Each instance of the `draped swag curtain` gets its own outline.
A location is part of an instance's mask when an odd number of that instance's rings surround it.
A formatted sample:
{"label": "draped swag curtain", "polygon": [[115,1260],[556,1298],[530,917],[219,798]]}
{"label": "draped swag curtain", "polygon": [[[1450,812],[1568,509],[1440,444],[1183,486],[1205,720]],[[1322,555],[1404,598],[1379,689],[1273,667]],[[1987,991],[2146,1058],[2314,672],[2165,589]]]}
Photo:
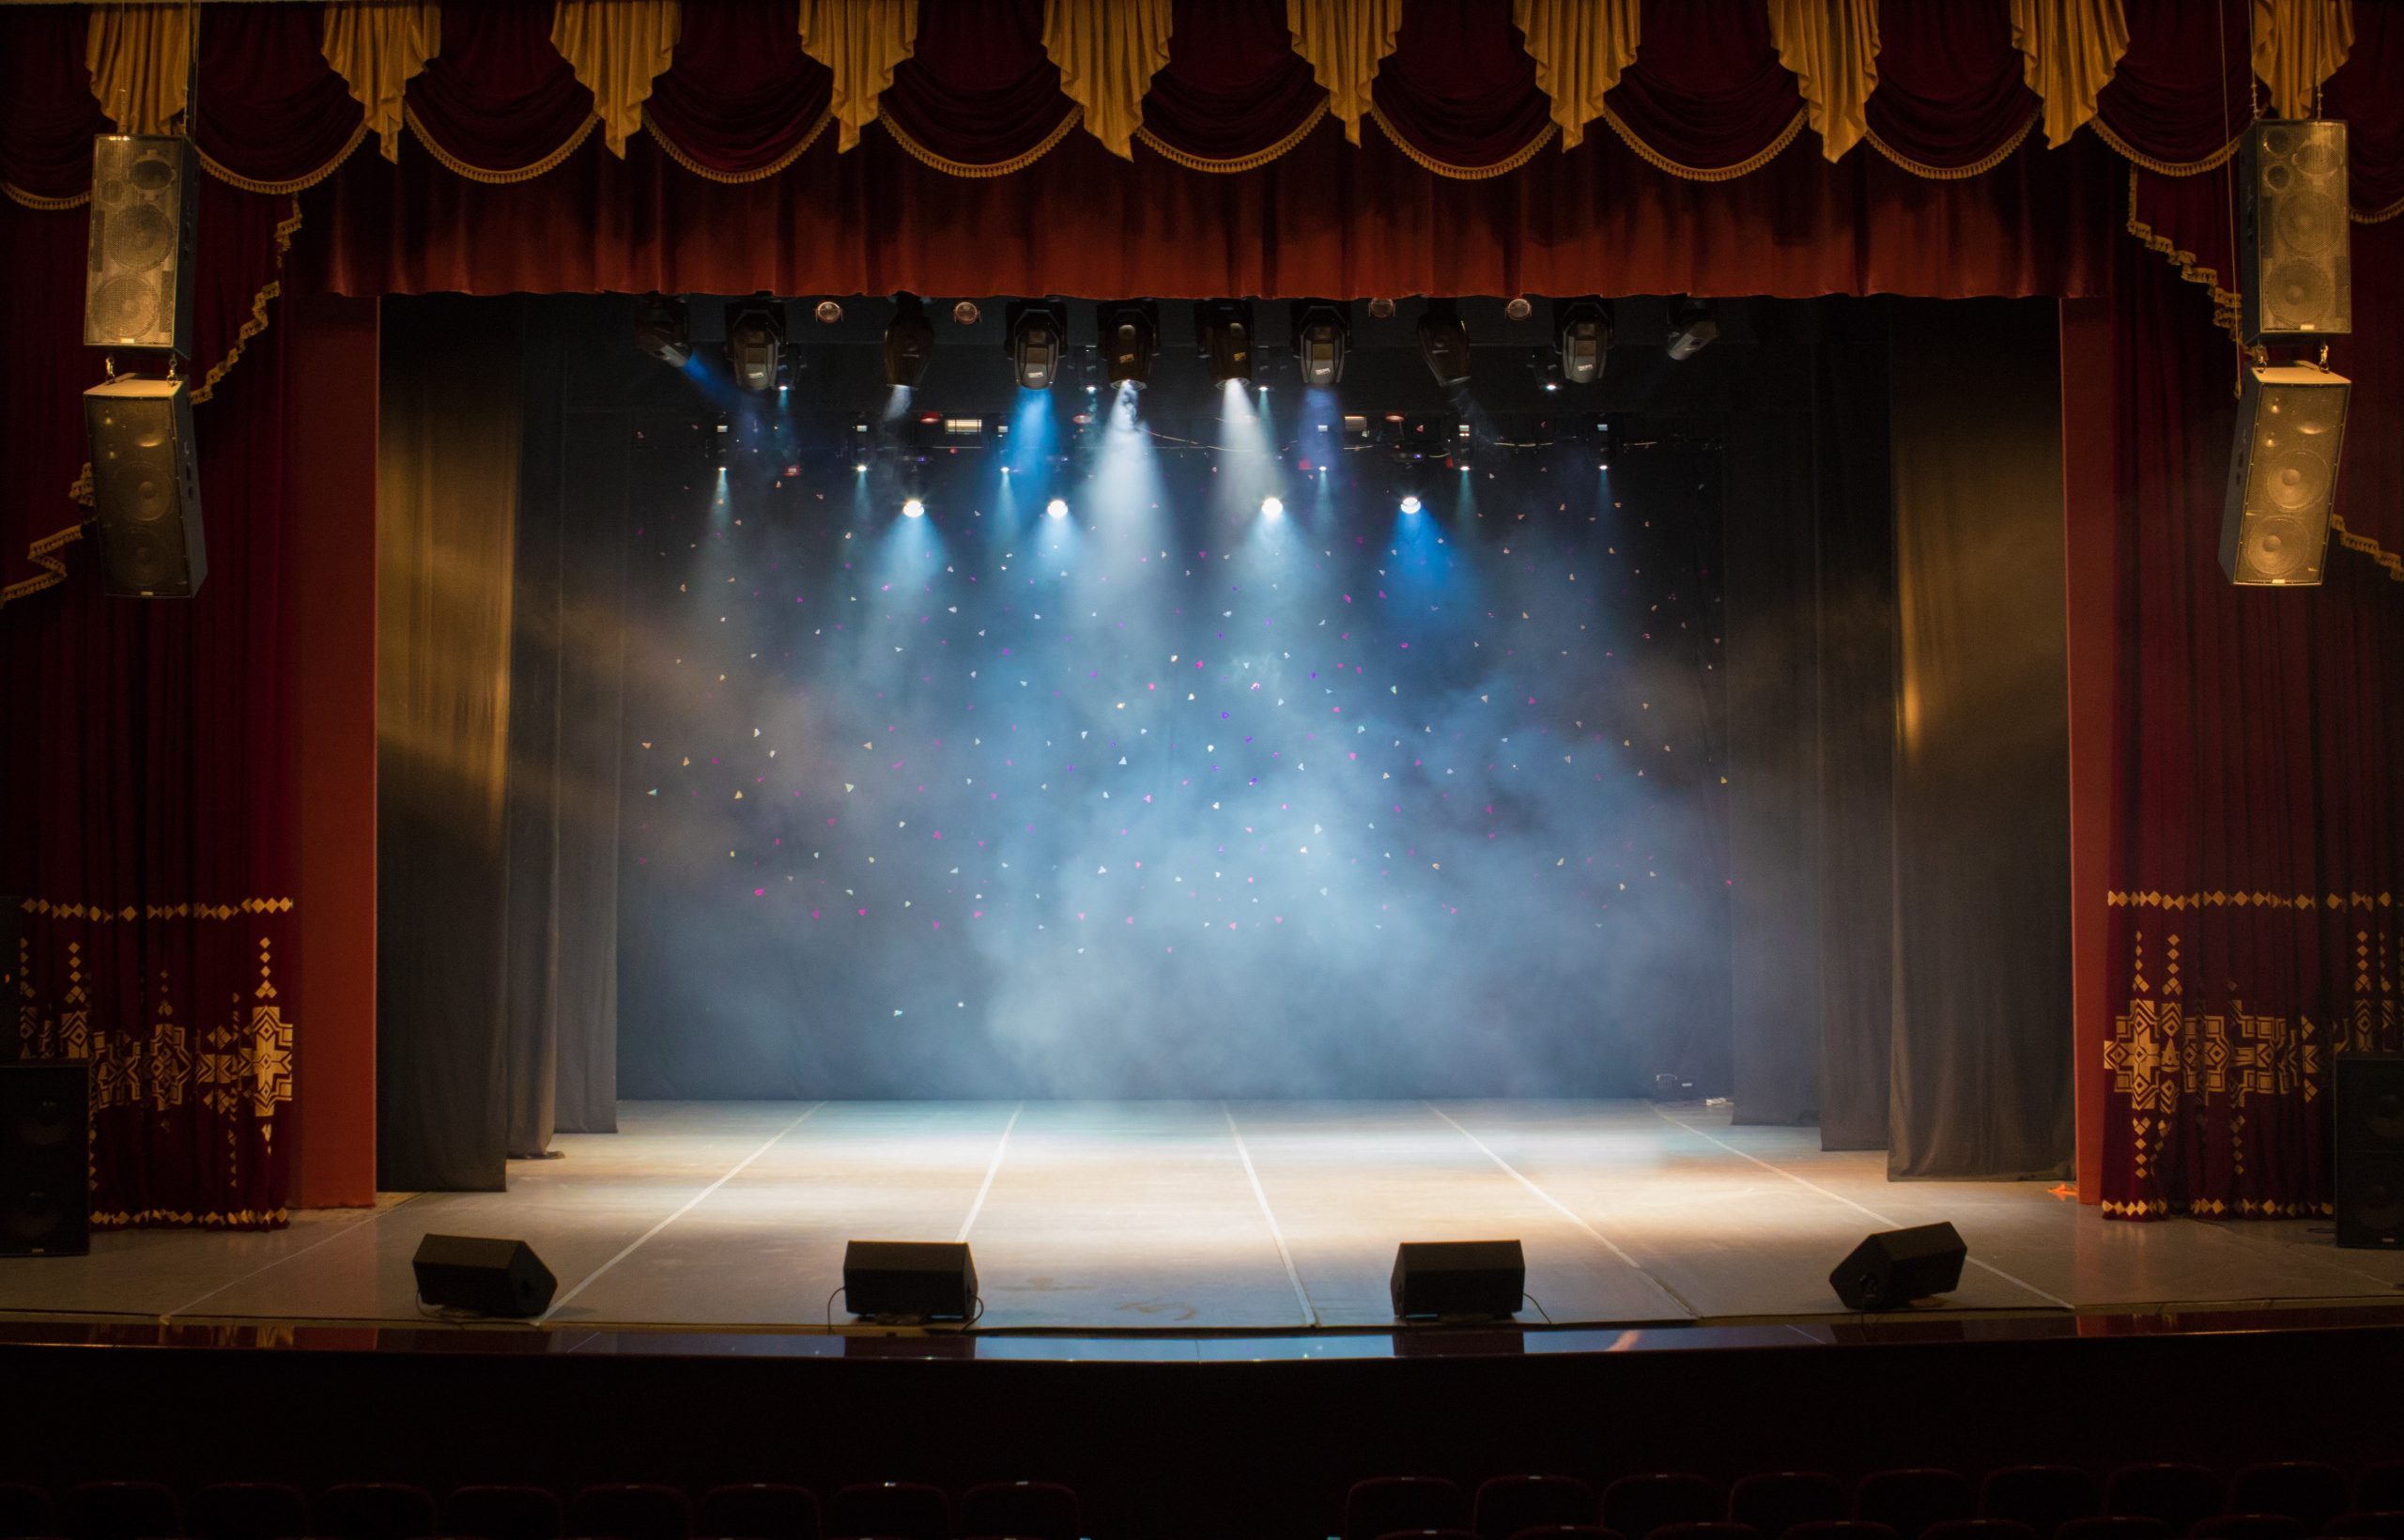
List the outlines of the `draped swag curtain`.
{"label": "draped swag curtain", "polygon": [[[0,887],[37,904],[19,1028],[48,1052],[94,1052],[52,1022],[174,1023],[194,1065],[183,1101],[165,1028],[137,1133],[112,1101],[94,1163],[103,1213],[170,1222],[273,1224],[284,1193],[273,1132],[281,1029],[233,1026],[234,970],[289,993],[288,912],[281,855],[289,701],[221,698],[279,650],[281,470],[256,433],[284,410],[270,320],[286,277],[352,294],[533,290],[1342,295],[1546,291],[2114,296],[2127,393],[2119,424],[2123,654],[2113,941],[2128,985],[2115,988],[2110,1199],[2117,1213],[2293,1211],[2326,1200],[2321,1107],[2333,1022],[2394,1018],[2394,817],[2396,685],[2360,661],[2395,656],[2404,558],[2404,370],[2396,275],[2404,272],[2404,8],[2298,0],[1891,0],[1808,9],[1745,0],[1179,0],[1135,49],[1105,26],[1059,25],[1045,0],[726,0],[702,6],[333,4],[0,7],[0,254],[15,365],[0,396],[0,688],[17,816],[0,835]],[[2208,537],[2214,434],[2183,426],[2228,398],[2230,146],[2254,111],[2312,109],[2349,122],[2358,329],[2332,361],[2357,380],[2328,587],[2270,603],[2213,587]],[[100,603],[81,541],[80,391],[99,376],[76,331],[92,134],[181,123],[202,152],[195,393],[209,506],[245,511],[213,537],[210,589],[186,614]],[[2361,807],[2303,851],[2259,839],[2259,808]],[[2325,751],[2306,765],[2274,761],[2258,702],[2275,701]],[[1103,130],[1150,64],[1122,154]],[[2170,935],[2179,937],[2179,1030],[2165,1026]],[[2138,446],[2178,423],[2181,459]],[[170,808],[168,785],[210,788],[191,808]],[[198,100],[182,100],[185,50],[197,58]],[[2193,1029],[2209,993],[2224,1026]]]}

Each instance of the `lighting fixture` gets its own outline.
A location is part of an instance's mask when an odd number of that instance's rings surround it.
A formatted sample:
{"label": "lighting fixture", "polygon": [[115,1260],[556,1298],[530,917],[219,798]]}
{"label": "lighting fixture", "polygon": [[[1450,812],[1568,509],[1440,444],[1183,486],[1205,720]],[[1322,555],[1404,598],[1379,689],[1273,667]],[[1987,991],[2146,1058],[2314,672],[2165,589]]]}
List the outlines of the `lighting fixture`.
{"label": "lighting fixture", "polygon": [[1254,333],[1253,305],[1244,300],[1224,300],[1200,302],[1195,309],[1197,346],[1208,363],[1214,385],[1251,380],[1253,373],[1252,352]]}
{"label": "lighting fixture", "polygon": [[905,500],[902,507],[902,516],[910,518],[917,518],[923,516],[925,510],[923,502],[918,498],[912,498]]}
{"label": "lighting fixture", "polygon": [[1515,322],[1527,319],[1533,313],[1533,303],[1526,296],[1515,296],[1505,305],[1505,318]]}
{"label": "lighting fixture", "polygon": [[1285,508],[1280,499],[1272,495],[1263,499],[1260,507],[1262,516],[1273,518],[1282,516]]}
{"label": "lighting fixture", "polygon": [[1066,517],[1069,512],[1069,505],[1064,499],[1053,498],[1048,502],[1045,510],[1048,516],[1057,519]]}
{"label": "lighting fixture", "polygon": [[1715,312],[1705,302],[1688,297],[1673,301],[1671,314],[1671,328],[1667,346],[1668,356],[1673,361],[1683,361],[1695,355],[1718,338],[1719,330]]}
{"label": "lighting fixture", "polygon": [[635,340],[639,348],[649,357],[681,369],[692,356],[688,309],[683,299],[667,297],[655,293],[637,301],[635,312]]}
{"label": "lighting fixture", "polygon": [[1387,319],[1392,317],[1396,310],[1395,300],[1390,298],[1373,298],[1368,302],[1368,313],[1373,319]]}
{"label": "lighting fixture", "polygon": [[883,341],[883,360],[886,382],[888,387],[915,388],[923,380],[933,347],[933,330],[917,297],[903,292],[896,297],[896,313],[885,330]]}
{"label": "lighting fixture", "polygon": [[1061,307],[1048,300],[1021,300],[1010,302],[1007,314],[1006,351],[1009,354],[1018,386],[1032,390],[1049,390],[1058,376],[1065,346],[1065,315]]}
{"label": "lighting fixture", "polygon": [[1304,386],[1328,389],[1341,383],[1350,335],[1348,307],[1337,301],[1323,300],[1304,300],[1294,302],[1292,322],[1293,345]]}
{"label": "lighting fixture", "polygon": [[1406,515],[1414,515],[1421,512],[1423,505],[1420,499],[1415,495],[1406,495],[1401,500],[1399,505],[1400,512]]}
{"label": "lighting fixture", "polygon": [[970,300],[963,300],[956,302],[951,311],[952,318],[957,325],[973,326],[979,320],[981,314],[979,307]]}
{"label": "lighting fixture", "polygon": [[1149,300],[1132,300],[1102,304],[1098,310],[1099,332],[1108,382],[1115,384],[1148,382],[1153,355],[1158,344],[1158,307]]}
{"label": "lighting fixture", "polygon": [[730,303],[726,308],[724,350],[735,383],[746,391],[765,392],[775,384],[784,336],[784,317],[781,304],[764,294]]}
{"label": "lighting fixture", "polygon": [[1612,310],[1607,302],[1592,297],[1555,302],[1553,314],[1553,327],[1559,352],[1559,366],[1562,378],[1570,384],[1593,384],[1602,377],[1613,332]]}
{"label": "lighting fixture", "polygon": [[844,313],[841,304],[831,298],[818,302],[813,311],[814,318],[822,324],[831,325],[840,321]]}
{"label": "lighting fixture", "polygon": [[1448,300],[1430,300],[1416,324],[1416,331],[1421,353],[1439,384],[1449,388],[1468,383],[1471,374],[1468,335],[1454,302]]}

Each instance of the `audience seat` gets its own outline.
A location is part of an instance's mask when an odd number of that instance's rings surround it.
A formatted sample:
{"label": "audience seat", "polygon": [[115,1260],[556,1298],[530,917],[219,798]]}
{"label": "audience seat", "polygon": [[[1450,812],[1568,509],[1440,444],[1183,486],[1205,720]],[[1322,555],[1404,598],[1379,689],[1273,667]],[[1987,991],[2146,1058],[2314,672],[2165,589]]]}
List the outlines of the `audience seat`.
{"label": "audience seat", "polygon": [[2322,1536],[2344,1537],[2348,1540],[2404,1540],[2404,1511],[2373,1512],[2357,1510],[2335,1516],[2321,1528]]}
{"label": "audience seat", "polygon": [[1665,1526],[1653,1532],[1651,1540],[1765,1540],[1761,1532],[1749,1524],[1720,1520],[1678,1523]]}
{"label": "audience seat", "polygon": [[1598,1525],[1539,1525],[1518,1532],[1507,1540],[1626,1540],[1619,1532]]}
{"label": "audience seat", "polygon": [[1341,1540],[1376,1540],[1382,1535],[1402,1531],[1469,1530],[1472,1509],[1467,1496],[1458,1485],[1447,1479],[1428,1477],[1377,1477],[1354,1482],[1346,1496]]}
{"label": "audience seat", "polygon": [[420,1540],[436,1535],[440,1525],[436,1503],[430,1492],[410,1483],[356,1482],[334,1485],[322,1492],[317,1504],[316,1532],[329,1540]]}
{"label": "audience seat", "polygon": [[2404,1460],[2381,1460],[2365,1465],[2357,1472],[2352,1487],[2351,1511],[2364,1513],[2404,1512]]}
{"label": "audience seat", "polygon": [[0,1482],[0,1540],[56,1534],[60,1528],[49,1493],[38,1486]]}
{"label": "audience seat", "polygon": [[1786,1540],[1900,1540],[1896,1531],[1883,1523],[1851,1519],[1811,1520],[1792,1526],[1786,1532]]}
{"label": "audience seat", "polygon": [[448,1534],[478,1540],[557,1540],[562,1533],[562,1507],[557,1496],[543,1487],[505,1484],[485,1484],[462,1486],[452,1494],[444,1513]]}
{"label": "audience seat", "polygon": [[2222,1484],[2205,1468],[2194,1464],[2161,1462],[2125,1466],[2114,1471],[2105,1484],[2105,1513],[2117,1517],[2140,1517],[2157,1519],[2174,1535],[2186,1535],[2201,1519],[2222,1512]]}
{"label": "audience seat", "polygon": [[568,1505],[566,1528],[573,1535],[597,1540],[688,1540],[692,1532],[692,1507],[685,1493],[672,1486],[652,1484],[611,1483],[590,1486],[578,1491]]}
{"label": "audience seat", "polygon": [[2065,1521],[2056,1532],[2055,1540],[2173,1540],[2173,1532],[2160,1520],[2139,1516],[2089,1516]]}
{"label": "audience seat", "polygon": [[1999,1518],[1945,1519],[1931,1525],[1921,1532],[1921,1540],[2042,1540],[2033,1526],[2014,1520]]}
{"label": "audience seat", "polygon": [[1644,1540],[1667,1525],[1710,1521],[1722,1512],[1714,1485],[1703,1476],[1687,1473],[1644,1473],[1623,1477],[1609,1484],[1601,1494],[1601,1523],[1632,1540]]}
{"label": "audience seat", "polygon": [[962,1534],[973,1536],[1007,1536],[1018,1540],[1079,1540],[1083,1521],[1078,1498],[1071,1486],[1050,1482],[1015,1481],[985,1484],[970,1487],[962,1496],[956,1522]]}
{"label": "audience seat", "polygon": [[1844,1518],[1846,1503],[1842,1486],[1833,1476],[1815,1472],[1780,1471],[1751,1474],[1741,1478],[1731,1486],[1727,1520],[1749,1526],[1766,1540],[1780,1540],[1787,1531],[1799,1524]]}
{"label": "audience seat", "polygon": [[836,1492],[826,1506],[824,1531],[838,1540],[862,1540],[869,1536],[884,1540],[949,1540],[952,1532],[949,1502],[940,1488],[920,1483],[886,1482],[846,1486]]}
{"label": "audience seat", "polygon": [[310,1523],[307,1498],[299,1488],[280,1483],[244,1482],[213,1484],[203,1487],[193,1496],[188,1514],[189,1533],[196,1540],[285,1540],[316,1533]]}
{"label": "audience seat", "polygon": [[815,1495],[805,1487],[782,1484],[752,1483],[716,1486],[703,1495],[698,1522],[701,1533],[711,1536],[741,1537],[745,1540],[820,1540],[820,1510]]}
{"label": "audience seat", "polygon": [[2211,1517],[2198,1521],[2189,1532],[2191,1540],[2303,1540],[2307,1532],[2297,1520],[2285,1515],[2230,1514]]}
{"label": "audience seat", "polygon": [[1887,1525],[1903,1540],[1919,1540],[1927,1528],[1940,1522],[1971,1518],[1977,1511],[1974,1494],[1969,1483],[1954,1471],[1931,1468],[1915,1468],[1876,1471],[1863,1477],[1855,1489],[1853,1517],[1858,1520]]}
{"label": "audience seat", "polygon": [[1600,1506],[1595,1490],[1587,1483],[1573,1477],[1544,1475],[1496,1476],[1480,1484],[1473,1496],[1472,1528],[1485,1540],[1505,1540],[1524,1530],[1539,1527],[1575,1526],[1591,1527],[1598,1524]]}
{"label": "audience seat", "polygon": [[2060,1465],[2017,1465],[2002,1467],[1988,1473],[1980,1486],[1976,1509],[1980,1517],[2016,1521],[2034,1529],[2039,1540],[2050,1540],[2059,1526],[2073,1519],[2101,1516],[2104,1511],[2102,1488],[2094,1476],[2083,1468]]}
{"label": "audience seat", "polygon": [[2239,1515],[2281,1515],[2297,1520],[2308,1534],[2318,1532],[2330,1518],[2348,1508],[2349,1482],[2336,1467],[2323,1462],[2299,1460],[2253,1464],[2236,1471],[2229,1483],[2226,1506],[2227,1513]]}
{"label": "audience seat", "polygon": [[64,1530],[77,1540],[149,1540],[184,1534],[180,1506],[174,1492],[158,1482],[133,1480],[91,1481],[73,1486],[66,1493],[61,1515]]}

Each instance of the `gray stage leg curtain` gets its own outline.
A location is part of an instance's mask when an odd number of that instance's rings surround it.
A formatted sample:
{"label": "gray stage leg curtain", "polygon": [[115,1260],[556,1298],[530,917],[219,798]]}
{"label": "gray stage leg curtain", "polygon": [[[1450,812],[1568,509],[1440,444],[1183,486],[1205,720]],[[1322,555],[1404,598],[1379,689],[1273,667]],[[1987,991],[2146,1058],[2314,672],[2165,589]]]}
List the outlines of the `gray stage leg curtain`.
{"label": "gray stage leg curtain", "polygon": [[1897,301],[1892,318],[1892,436],[1899,637],[1894,829],[1896,977],[1891,1049],[1891,1177],[2001,1178],[2066,1174],[2073,1155],[2064,566],[2057,327],[2047,301]]}
{"label": "gray stage leg curtain", "polygon": [[520,445],[518,305],[433,297],[388,300],[383,308],[378,539],[378,1186],[397,1190],[497,1190],[503,1187],[508,1123],[501,1009],[505,958],[505,795],[516,502]]}

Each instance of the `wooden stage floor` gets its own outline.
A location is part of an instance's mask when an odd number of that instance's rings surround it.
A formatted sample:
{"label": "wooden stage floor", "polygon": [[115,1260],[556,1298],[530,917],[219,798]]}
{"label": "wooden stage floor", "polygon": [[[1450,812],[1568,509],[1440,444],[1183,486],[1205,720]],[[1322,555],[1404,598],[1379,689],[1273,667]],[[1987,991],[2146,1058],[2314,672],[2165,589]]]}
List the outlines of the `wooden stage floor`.
{"label": "wooden stage floor", "polygon": [[2335,1249],[2327,1222],[2114,1224],[2035,1183],[1887,1182],[1882,1154],[1820,1152],[1814,1130],[1731,1128],[1722,1110],[1597,1101],[1251,1103],[1151,1102],[625,1103],[619,1134],[561,1136],[562,1159],[511,1163],[506,1194],[391,1195],[375,1209],[304,1211],[286,1231],[257,1236],[155,1231],[97,1236],[89,1257],[0,1261],[0,1316],[184,1322],[424,1322],[414,1302],[409,1255],[427,1231],[523,1237],[560,1276],[548,1326],[824,1331],[847,1238],[971,1240],[992,1331],[1270,1333],[1391,1326],[1386,1282],[1397,1240],[1519,1236],[1529,1255],[1530,1323],[1646,1326],[1841,1319],[1826,1274],[1866,1232],[1947,1218],[1965,1236],[1972,1260],[1947,1312],[2098,1313],[2397,1301],[2404,1256]]}

